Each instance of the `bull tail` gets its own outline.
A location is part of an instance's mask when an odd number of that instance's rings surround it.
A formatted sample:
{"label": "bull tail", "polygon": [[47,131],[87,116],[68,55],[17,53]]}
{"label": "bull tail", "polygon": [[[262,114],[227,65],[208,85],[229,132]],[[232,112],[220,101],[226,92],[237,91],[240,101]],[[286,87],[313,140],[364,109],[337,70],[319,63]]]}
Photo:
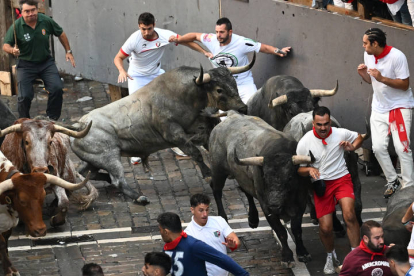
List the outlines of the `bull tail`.
{"label": "bull tail", "polygon": [[[90,181],[89,180],[85,186],[88,190],[88,194],[74,193],[71,196],[71,201],[80,206],[77,208],[80,210],[85,210],[98,198],[99,194],[98,190],[92,185]],[[76,173],[77,177],[82,181],[85,179],[82,175],[77,172]]]}

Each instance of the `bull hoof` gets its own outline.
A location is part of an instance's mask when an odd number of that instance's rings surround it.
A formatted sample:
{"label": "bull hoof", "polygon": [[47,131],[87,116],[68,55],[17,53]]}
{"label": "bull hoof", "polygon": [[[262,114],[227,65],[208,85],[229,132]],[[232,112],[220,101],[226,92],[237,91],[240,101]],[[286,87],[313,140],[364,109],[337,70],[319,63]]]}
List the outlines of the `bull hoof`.
{"label": "bull hoof", "polygon": [[295,262],[293,261],[288,261],[286,262],[282,261],[281,264],[283,268],[294,268],[295,266]]}
{"label": "bull hoof", "polygon": [[139,196],[137,199],[133,200],[134,203],[144,206],[150,203],[149,199],[145,196]]}
{"label": "bull hoof", "polygon": [[298,261],[301,262],[307,263],[313,260],[312,259],[312,258],[310,254],[306,254],[308,255],[296,256],[298,257]]}
{"label": "bull hoof", "polygon": [[318,225],[319,223],[317,219],[311,219],[311,223],[314,225]]}
{"label": "bull hoof", "polygon": [[248,222],[249,226],[254,229],[255,228],[257,228],[259,224],[259,220],[255,221],[251,221],[249,218]]}
{"label": "bull hoof", "polygon": [[66,220],[65,218],[61,219],[60,220],[57,216],[53,216],[50,220],[50,225],[53,227],[57,227],[62,225],[65,224]]}

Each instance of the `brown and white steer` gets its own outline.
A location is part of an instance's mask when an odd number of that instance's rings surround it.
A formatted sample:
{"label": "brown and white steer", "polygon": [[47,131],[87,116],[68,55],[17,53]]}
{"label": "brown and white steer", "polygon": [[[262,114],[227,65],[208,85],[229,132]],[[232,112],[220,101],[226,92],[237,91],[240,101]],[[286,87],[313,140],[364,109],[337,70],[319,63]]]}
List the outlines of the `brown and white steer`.
{"label": "brown and white steer", "polygon": [[4,155],[0,150],[0,243],[0,255],[5,276],[20,275],[18,271],[13,267],[8,256],[8,240],[12,232],[12,228],[15,227],[20,219],[25,223],[27,231],[32,237],[40,237],[46,235],[46,227],[42,218],[42,206],[46,193],[43,187],[48,183],[53,184],[68,190],[74,190],[82,188],[89,179],[88,175],[80,184],[73,184],[52,175],[40,173],[21,174]]}
{"label": "brown and white steer", "polygon": [[[72,183],[76,182],[76,174],[82,180],[85,178],[76,172],[73,162],[69,159],[69,136],[80,138],[86,136],[90,129],[90,125],[83,130],[78,132],[56,125],[52,122],[45,120],[38,120],[23,118],[16,121],[14,125],[0,131],[0,137],[7,135],[0,149],[3,153],[18,169],[24,173],[28,173],[39,172],[52,174]],[[57,211],[50,221],[51,226],[58,226],[65,223],[67,210],[69,204],[69,200],[65,190],[61,187],[52,184],[51,188],[57,197]],[[89,182],[85,185],[89,192],[89,195],[73,198],[82,204],[81,209],[86,209],[98,196],[98,190]]]}

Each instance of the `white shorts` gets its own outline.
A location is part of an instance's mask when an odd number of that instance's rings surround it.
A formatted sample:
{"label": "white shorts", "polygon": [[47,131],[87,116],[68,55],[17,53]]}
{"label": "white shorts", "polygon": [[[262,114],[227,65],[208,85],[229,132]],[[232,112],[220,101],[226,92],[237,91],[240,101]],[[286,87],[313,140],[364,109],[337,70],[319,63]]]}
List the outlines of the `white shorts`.
{"label": "white shorts", "polygon": [[129,75],[134,79],[132,80],[128,79],[128,87],[129,95],[133,94],[135,92],[139,89],[146,85],[150,82],[157,77],[161,75],[166,72],[162,69],[161,68],[158,72],[158,73],[151,75],[143,76]]}
{"label": "white shorts", "polygon": [[240,97],[243,102],[244,103],[246,104],[251,97],[257,90],[257,88],[255,84],[253,83],[249,84],[246,84],[237,86],[239,94]]}

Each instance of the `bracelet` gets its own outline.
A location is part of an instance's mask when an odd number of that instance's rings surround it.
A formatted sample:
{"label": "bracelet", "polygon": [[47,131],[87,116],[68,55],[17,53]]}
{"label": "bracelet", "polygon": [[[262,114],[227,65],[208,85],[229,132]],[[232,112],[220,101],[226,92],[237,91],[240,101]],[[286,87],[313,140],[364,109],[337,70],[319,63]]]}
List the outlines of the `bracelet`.
{"label": "bracelet", "polygon": [[404,223],[404,222],[401,223],[405,226],[410,223],[410,220],[408,220],[408,221]]}
{"label": "bracelet", "polygon": [[235,246],[235,247],[229,249],[232,251],[232,252],[236,250],[238,247],[237,242]]}
{"label": "bracelet", "polygon": [[274,50],[274,53],[279,54],[281,53],[280,48],[279,50],[278,48]]}

